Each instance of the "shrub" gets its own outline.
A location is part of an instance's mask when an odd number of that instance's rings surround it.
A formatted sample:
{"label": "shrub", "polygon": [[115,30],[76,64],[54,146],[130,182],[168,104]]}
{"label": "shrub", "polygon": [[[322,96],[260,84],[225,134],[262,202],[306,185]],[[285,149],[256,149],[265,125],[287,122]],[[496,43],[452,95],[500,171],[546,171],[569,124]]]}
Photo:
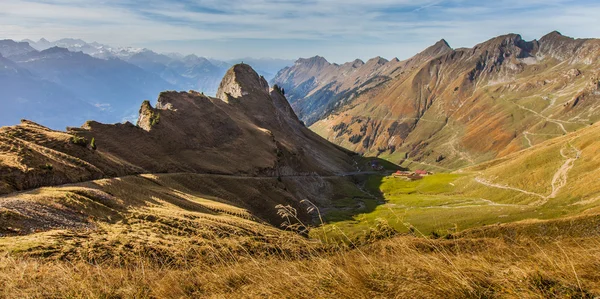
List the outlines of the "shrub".
{"label": "shrub", "polygon": [[357,135],[352,135],[349,139],[350,142],[354,144],[356,144],[360,142],[362,140],[363,136],[361,135],[355,134]]}
{"label": "shrub", "polygon": [[96,150],[97,146],[96,148],[95,138],[93,137],[90,143],[90,145],[91,149]]}
{"label": "shrub", "polygon": [[53,165],[49,163],[44,164],[46,165],[41,165],[40,168],[45,170],[52,171],[53,169]]}
{"label": "shrub", "polygon": [[151,119],[151,126],[154,126],[160,122],[160,114],[158,113],[154,113],[156,114],[152,114]]}
{"label": "shrub", "polygon": [[71,139],[71,143],[84,147],[88,146],[87,145],[87,141],[85,137],[76,136],[72,136]]}

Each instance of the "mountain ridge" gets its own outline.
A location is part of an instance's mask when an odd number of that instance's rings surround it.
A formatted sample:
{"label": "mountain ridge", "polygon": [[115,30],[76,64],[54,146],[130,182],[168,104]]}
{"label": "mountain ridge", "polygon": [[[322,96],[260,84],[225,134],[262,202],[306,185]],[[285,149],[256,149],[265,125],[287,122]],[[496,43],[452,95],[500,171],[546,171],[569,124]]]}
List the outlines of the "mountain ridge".
{"label": "mountain ridge", "polygon": [[[21,190],[45,185],[142,173],[185,172],[226,174],[279,176],[320,174],[327,175],[352,171],[352,154],[326,141],[302,125],[279,90],[270,89],[265,79],[261,77],[248,65],[236,65],[230,69],[223,79],[221,98],[211,98],[196,92],[161,92],[155,108],[147,101],[142,104],[137,127],[130,123],[111,125],[88,121],[80,128],[68,128],[67,132],[55,131],[28,121],[23,121],[19,126],[1,128],[4,142],[8,142],[10,136],[22,136],[14,141],[35,150],[32,155],[11,167],[2,177],[8,189]],[[38,150],[39,146],[48,147],[52,155],[48,156]],[[37,167],[46,163],[53,164],[53,171]],[[71,159],[82,161],[81,167],[66,161]],[[53,142],[34,145],[39,139]],[[90,149],[93,138],[98,149]],[[24,185],[9,186],[19,181]],[[41,139],[33,136],[46,136]],[[10,157],[15,153],[7,152]]]}
{"label": "mountain ridge", "polygon": [[285,88],[294,108],[303,120],[314,130],[331,141],[354,151],[370,155],[378,155],[398,163],[412,164],[437,170],[456,169],[522,149],[529,146],[529,140],[536,142],[583,127],[599,118],[596,107],[597,72],[594,68],[600,49],[600,42],[595,39],[572,39],[553,32],[538,40],[526,41],[518,34],[507,34],[490,39],[471,48],[451,49],[446,41],[442,40],[406,61],[391,61],[368,72],[355,71],[352,76],[342,76],[344,70],[336,69],[317,78],[305,68],[295,64],[295,69],[284,69],[273,82]]}

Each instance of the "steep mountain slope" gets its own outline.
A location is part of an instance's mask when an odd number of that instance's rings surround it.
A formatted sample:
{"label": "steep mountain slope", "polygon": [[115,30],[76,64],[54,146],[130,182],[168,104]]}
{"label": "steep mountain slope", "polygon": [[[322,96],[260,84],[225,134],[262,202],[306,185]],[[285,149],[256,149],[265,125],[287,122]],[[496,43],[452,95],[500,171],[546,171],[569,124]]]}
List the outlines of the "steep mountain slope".
{"label": "steep mountain slope", "polygon": [[314,124],[311,128],[331,141],[358,152],[381,156],[396,162],[418,165],[440,171],[447,171],[509,154],[546,140],[586,126],[600,118],[600,91],[598,66],[600,51],[600,40],[576,40],[554,32],[537,41],[526,42],[518,35],[512,34],[495,38],[469,49],[460,49],[435,52],[440,55],[432,59],[415,60],[411,65],[398,70],[392,79],[360,93],[353,93],[339,101],[345,104],[336,108],[329,116]]}
{"label": "steep mountain slope", "polygon": [[[90,121],[81,128],[70,128],[68,132],[54,131],[25,120],[20,125],[0,128],[0,192],[5,193],[32,188],[144,173],[198,173],[215,175],[245,181],[250,177],[264,177],[264,185],[261,180],[254,181],[260,186],[274,185],[272,192],[281,192],[278,203],[292,204],[300,209],[300,199],[310,198],[316,202],[327,203],[332,197],[332,185],[336,184],[361,192],[342,175],[355,170],[353,154],[328,142],[302,125],[279,90],[270,89],[265,79],[256,74],[249,65],[236,65],[227,72],[219,89],[219,98],[211,98],[198,93],[161,92],[155,109],[146,101],[141,108],[137,127],[130,123],[111,125]],[[263,190],[247,198],[243,207],[278,223],[282,221],[276,214],[275,206],[260,200],[252,202]],[[250,192],[231,187],[230,192],[238,196]],[[316,180],[318,185],[301,187],[307,182]],[[301,215],[308,217],[304,210]]]}
{"label": "steep mountain slope", "polygon": [[[600,122],[596,124],[556,138],[551,139],[533,147],[511,154],[501,158],[461,170],[461,172],[474,174],[474,178],[469,187],[470,192],[478,194],[486,194],[486,197],[498,202],[527,204],[535,206],[560,208],[562,213],[577,212],[592,208],[597,209],[600,204],[600,186],[597,182],[600,174]],[[524,172],[527,176],[510,175]]]}
{"label": "steep mountain slope", "polygon": [[403,61],[396,59],[388,61],[380,57],[373,58],[365,63],[359,59],[341,65],[328,63],[325,58],[318,56],[311,58],[297,60],[294,66],[282,69],[272,81],[272,83],[282,87],[285,91],[294,109],[298,112],[301,119],[310,125],[327,115],[337,107],[341,106],[366,90],[373,88],[393,79],[421,63],[451,50],[446,41],[442,40],[409,60]]}

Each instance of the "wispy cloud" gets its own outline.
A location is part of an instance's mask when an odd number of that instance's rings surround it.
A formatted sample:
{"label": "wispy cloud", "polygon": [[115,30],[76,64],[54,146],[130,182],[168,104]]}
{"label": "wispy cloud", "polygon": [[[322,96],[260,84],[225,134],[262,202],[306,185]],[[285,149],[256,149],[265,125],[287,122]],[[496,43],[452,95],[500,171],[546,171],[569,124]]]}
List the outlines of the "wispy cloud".
{"label": "wispy cloud", "polygon": [[116,45],[147,46],[163,51],[176,51],[222,58],[250,56],[291,58],[320,54],[338,62],[359,58],[378,56],[405,58],[444,37],[455,47],[470,46],[496,35],[512,32],[521,33],[528,39],[537,38],[553,29],[577,37],[600,37],[600,3],[594,0],[573,1],[569,0],[500,0],[488,3],[472,0],[427,0],[423,1],[403,0],[180,0],[173,1],[161,0],[110,0],[98,1],[76,0],[1,0],[0,5],[0,37],[17,39],[45,37],[51,39],[74,37]]}

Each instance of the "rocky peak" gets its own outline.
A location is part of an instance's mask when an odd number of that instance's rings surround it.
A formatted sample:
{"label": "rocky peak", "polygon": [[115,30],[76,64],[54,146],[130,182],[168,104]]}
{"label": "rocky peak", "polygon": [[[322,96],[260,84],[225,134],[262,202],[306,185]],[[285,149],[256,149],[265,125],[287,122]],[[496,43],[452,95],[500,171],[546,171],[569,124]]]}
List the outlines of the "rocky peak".
{"label": "rocky peak", "polygon": [[569,39],[569,37],[567,37],[561,34],[561,33],[557,31],[553,31],[543,36],[540,40],[540,42],[547,42],[559,40],[562,40],[566,38]]}
{"label": "rocky peak", "polygon": [[355,61],[349,62],[342,64],[347,67],[349,66],[351,68],[358,68],[364,65],[365,64],[362,60],[358,59],[353,60]]}
{"label": "rocky peak", "polygon": [[379,56],[376,57],[372,58],[367,61],[367,64],[370,65],[383,65],[387,63],[389,61]]}
{"label": "rocky peak", "polygon": [[298,64],[303,65],[309,68],[317,67],[318,68],[322,68],[331,64],[323,57],[317,55],[313,57],[309,58],[301,58],[296,61],[297,66]]}
{"label": "rocky peak", "polygon": [[141,128],[146,131],[150,131],[152,126],[156,122],[155,117],[155,109],[151,106],[149,101],[145,100],[142,104],[139,111],[139,114],[137,122],[137,126]]}
{"label": "rocky peak", "polygon": [[511,34],[503,35],[493,38],[487,41],[477,45],[474,49],[479,50],[494,50],[500,48],[515,47],[519,47],[523,46],[528,43],[522,39],[521,35],[517,34]]}
{"label": "rocky peak", "polygon": [[441,39],[433,45],[426,49],[425,52],[432,52],[441,53],[446,52],[452,50],[452,49],[448,43],[445,39]]}
{"label": "rocky peak", "polygon": [[452,49],[444,39],[442,39],[413,57],[413,60],[417,61],[428,60],[446,53],[453,51]]}
{"label": "rocky peak", "polygon": [[490,64],[498,65],[502,64],[508,57],[521,58],[525,58],[532,57],[534,52],[539,48],[539,43],[536,41],[526,41],[522,39],[521,35],[517,34],[508,34],[493,38],[483,43],[477,45],[472,49],[472,53],[481,53],[479,59],[483,64],[492,65]]}
{"label": "rocky peak", "polygon": [[226,73],[217,91],[217,97],[225,102],[229,102],[229,97],[240,98],[249,94],[250,93],[256,94],[269,93],[269,87],[267,82],[263,77],[258,75],[252,68],[252,67],[246,64],[237,64],[230,68]]}
{"label": "rocky peak", "polygon": [[[589,40],[585,39],[576,39],[563,35],[557,31],[554,31],[542,37],[539,42],[540,48],[540,55],[552,57],[559,60],[571,60],[574,62],[578,62],[591,63],[591,58],[586,56],[593,53],[588,53],[588,51],[580,51]],[[592,48],[591,52],[596,52]]]}

